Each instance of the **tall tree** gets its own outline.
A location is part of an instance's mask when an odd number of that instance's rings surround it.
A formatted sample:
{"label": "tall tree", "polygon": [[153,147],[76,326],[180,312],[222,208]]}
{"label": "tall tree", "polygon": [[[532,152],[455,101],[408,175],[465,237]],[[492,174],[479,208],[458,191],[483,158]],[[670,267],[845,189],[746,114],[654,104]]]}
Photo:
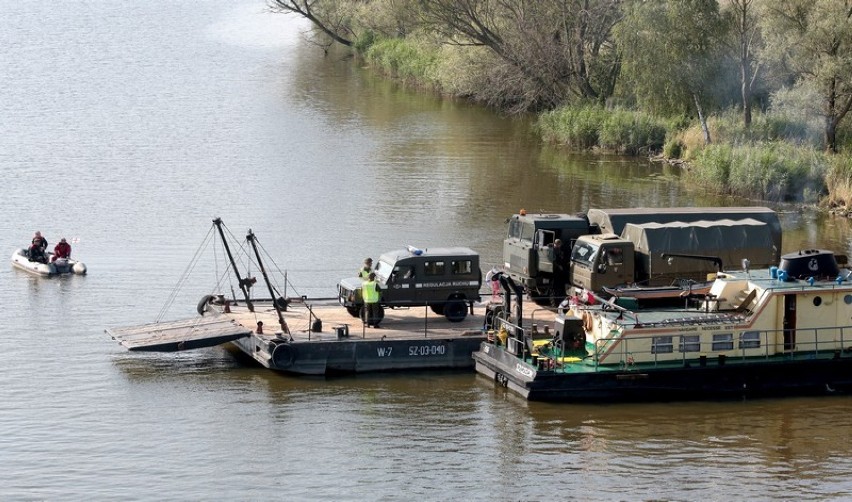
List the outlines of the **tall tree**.
{"label": "tall tree", "polygon": [[504,93],[517,101],[516,109],[545,109],[555,107],[573,98],[603,100],[612,94],[619,67],[611,39],[612,28],[621,19],[620,0],[478,0],[420,0],[424,15],[424,23],[450,43],[461,46],[482,46],[498,57],[506,67],[494,71],[506,86]]}
{"label": "tall tree", "polygon": [[719,74],[721,51],[719,41],[724,30],[724,25],[716,0],[672,0],[668,2],[646,2],[635,0],[627,7],[624,20],[616,29],[616,35],[623,62],[623,75],[639,103],[655,113],[681,113],[694,111],[700,120],[706,143],[711,142],[706,120],[706,109],[716,104],[714,97],[714,80]]}
{"label": "tall tree", "polygon": [[754,86],[760,70],[760,64],[756,57],[756,51],[761,45],[762,38],[758,25],[758,19],[756,11],[755,0],[725,0],[723,7],[729,21],[733,38],[730,48],[735,55],[740,71],[741,102],[744,127],[750,127],[752,120],[752,98]]}
{"label": "tall tree", "polygon": [[765,54],[779,62],[792,74],[796,81],[796,86],[806,89],[815,89],[822,98],[817,108],[824,121],[824,139],[826,150],[837,152],[836,130],[838,126],[852,108],[852,21],[852,0],[787,0],[783,2],[766,2],[761,22],[766,44]]}

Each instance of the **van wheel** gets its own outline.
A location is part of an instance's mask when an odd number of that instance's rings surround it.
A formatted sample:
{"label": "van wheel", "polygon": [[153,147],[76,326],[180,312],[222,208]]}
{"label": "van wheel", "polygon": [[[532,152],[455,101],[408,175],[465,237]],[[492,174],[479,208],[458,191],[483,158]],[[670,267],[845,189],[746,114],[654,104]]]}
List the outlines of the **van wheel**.
{"label": "van wheel", "polygon": [[444,306],[443,310],[446,317],[450,322],[461,322],[466,318],[467,312],[467,305],[462,300],[449,300]]}
{"label": "van wheel", "polygon": [[444,304],[432,304],[431,303],[430,308],[435,314],[442,315],[444,314],[444,310],[445,306]]}
{"label": "van wheel", "polygon": [[357,307],[351,306],[345,308],[352,317],[358,318],[360,317],[360,313],[362,309]]}

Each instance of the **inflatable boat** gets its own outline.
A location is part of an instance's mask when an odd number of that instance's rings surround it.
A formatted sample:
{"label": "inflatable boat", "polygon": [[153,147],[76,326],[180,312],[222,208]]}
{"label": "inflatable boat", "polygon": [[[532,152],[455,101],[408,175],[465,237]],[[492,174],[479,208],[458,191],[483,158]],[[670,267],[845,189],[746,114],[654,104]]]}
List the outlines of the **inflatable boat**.
{"label": "inflatable boat", "polygon": [[51,276],[65,274],[86,274],[87,270],[85,264],[79,261],[68,258],[61,258],[51,261],[53,253],[47,252],[47,263],[31,261],[27,255],[27,249],[20,248],[15,251],[11,258],[13,266],[36,275],[43,276]]}

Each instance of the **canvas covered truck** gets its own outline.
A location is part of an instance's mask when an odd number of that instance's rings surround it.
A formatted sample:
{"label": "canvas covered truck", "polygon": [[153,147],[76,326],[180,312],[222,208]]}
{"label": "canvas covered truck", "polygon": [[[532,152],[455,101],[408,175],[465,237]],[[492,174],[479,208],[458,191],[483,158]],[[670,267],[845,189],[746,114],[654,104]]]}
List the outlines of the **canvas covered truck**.
{"label": "canvas covered truck", "polygon": [[[727,267],[768,268],[780,261],[780,233],[769,224],[750,218],[660,223],[626,224],[620,236],[611,233],[583,236],[577,240],[572,250],[570,262],[571,283],[577,288],[599,293],[612,293],[616,286],[630,286],[635,294],[655,294],[647,288],[707,283],[709,277]],[[663,291],[658,291],[659,297],[663,297]]]}
{"label": "canvas covered truck", "polygon": [[[432,248],[422,249],[410,247],[383,253],[375,266],[376,281],[380,289],[380,300],[382,317],[385,308],[400,308],[427,306],[434,312],[445,317],[453,323],[464,320],[473,302],[479,302],[482,279],[478,253],[465,247]],[[338,286],[338,300],[354,318],[363,314],[363,300],[361,290],[363,280],[357,276],[341,280]]]}
{"label": "canvas covered truck", "polygon": [[[777,214],[771,209],[763,207],[676,207],[672,208],[640,208],[590,209],[584,214],[566,214],[528,213],[523,210],[509,218],[507,235],[503,243],[503,272],[524,288],[535,301],[551,298],[553,281],[553,242],[557,239],[562,240],[565,253],[570,255],[575,242],[581,237],[590,235],[613,234],[620,237],[627,224],[670,223],[679,221],[686,223],[704,220],[739,219],[750,218],[769,226],[772,239],[767,245],[780,252],[781,246],[781,226]],[[569,271],[568,284],[573,283]]]}

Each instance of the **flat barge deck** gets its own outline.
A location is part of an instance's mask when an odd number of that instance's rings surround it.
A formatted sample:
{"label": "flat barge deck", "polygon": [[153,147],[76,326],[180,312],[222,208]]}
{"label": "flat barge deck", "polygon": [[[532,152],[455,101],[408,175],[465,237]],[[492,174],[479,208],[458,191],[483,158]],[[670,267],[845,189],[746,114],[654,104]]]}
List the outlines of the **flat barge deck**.
{"label": "flat barge deck", "polygon": [[[203,314],[190,319],[107,329],[108,334],[129,350],[166,352],[181,351],[230,343],[264,367],[293,374],[310,375],[406,370],[474,368],[472,354],[488,336],[483,329],[487,304],[473,303],[466,318],[460,322],[451,322],[427,308],[387,309],[380,328],[367,327],[336,302],[291,302],[281,314],[287,327],[283,330],[272,301],[253,301],[253,312],[242,302],[230,303],[227,308],[216,302],[202,300],[197,310]],[[552,323],[554,313],[544,310],[535,310],[525,316],[525,323]]]}

